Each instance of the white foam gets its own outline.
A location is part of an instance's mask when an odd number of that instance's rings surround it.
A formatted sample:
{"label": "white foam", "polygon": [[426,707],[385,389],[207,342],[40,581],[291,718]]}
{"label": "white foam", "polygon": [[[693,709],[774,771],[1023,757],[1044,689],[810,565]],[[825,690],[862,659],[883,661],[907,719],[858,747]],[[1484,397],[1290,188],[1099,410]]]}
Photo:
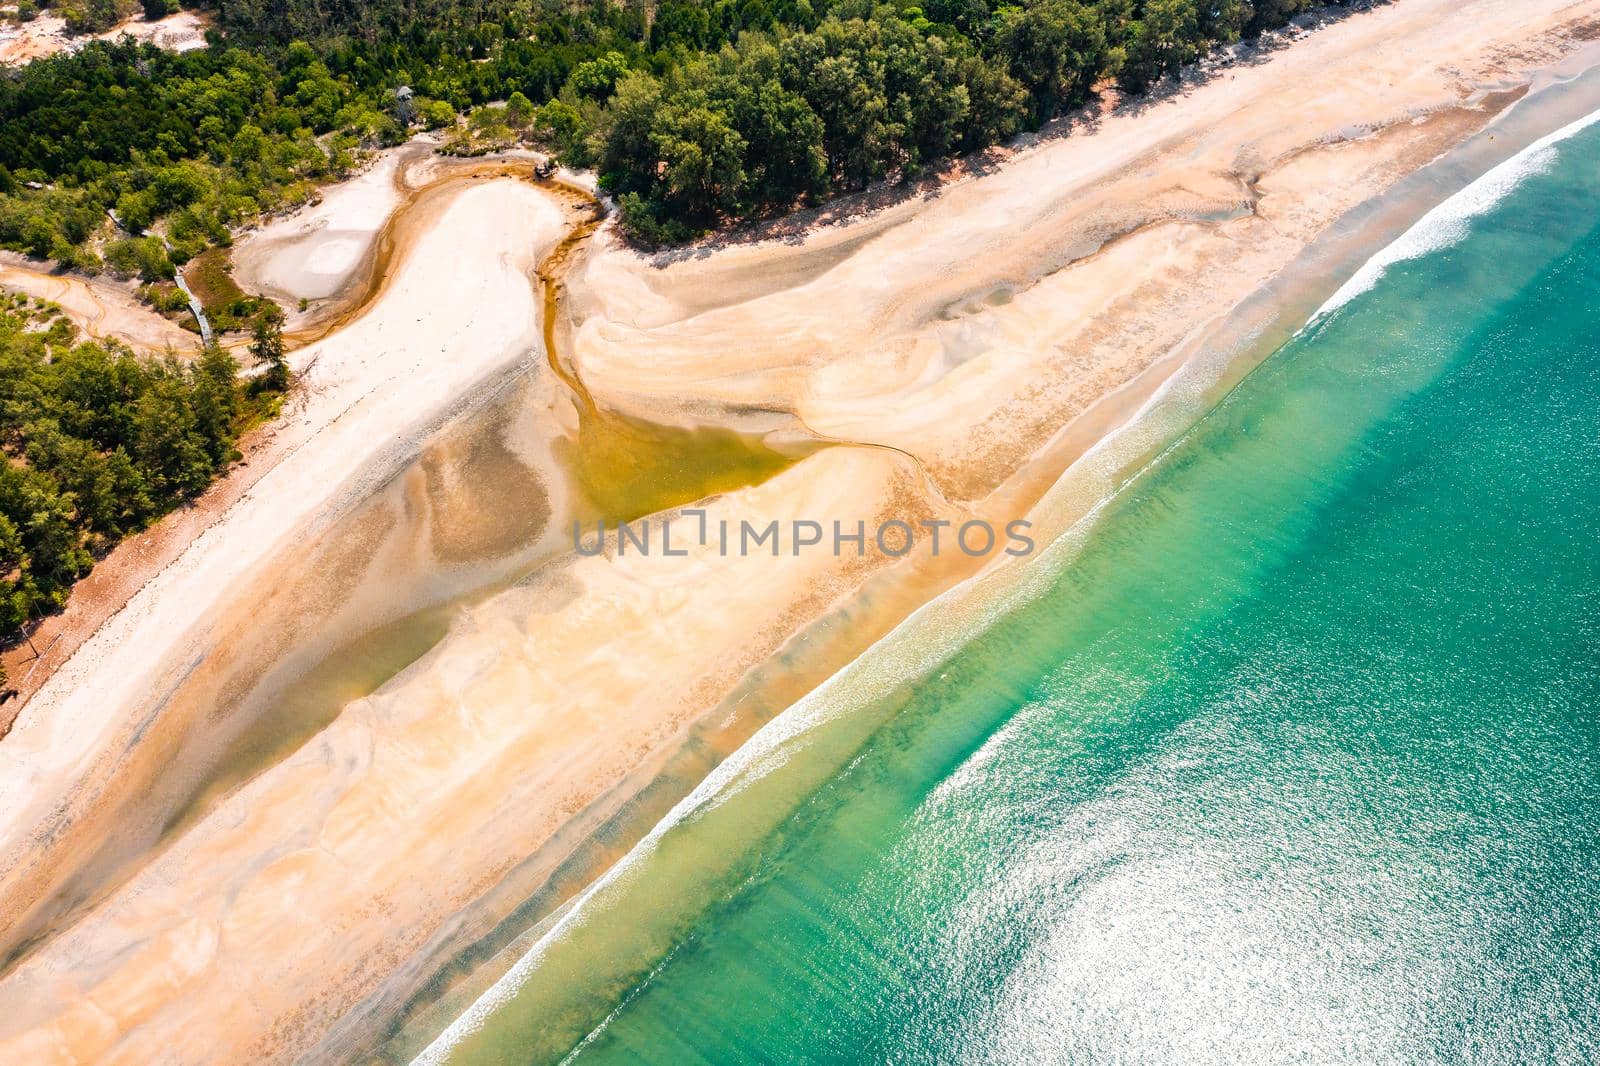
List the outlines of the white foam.
{"label": "white foam", "polygon": [[[550,945],[560,940],[586,918],[586,908],[596,895],[639,872],[666,833],[693,815],[721,805],[742,791],[748,781],[765,775],[788,761],[792,744],[803,739],[808,732],[849,706],[851,699],[828,698],[849,679],[871,669],[877,660],[862,656],[764,726],[716,767],[620,860],[578,896],[564,914],[518,961],[462,1013],[413,1060],[411,1066],[442,1066],[464,1039],[482,1028],[495,1012],[511,1001],[542,962]],[[912,673],[934,666],[949,647],[911,645],[897,663],[892,680],[899,680],[902,671]],[[914,611],[901,626],[913,625],[933,613],[940,597]],[[874,679],[874,688],[883,686],[885,680]]]}
{"label": "white foam", "polygon": [[1542,138],[1499,165],[1427,213],[1396,240],[1374,255],[1308,320],[1307,329],[1357,297],[1374,288],[1393,264],[1416,259],[1459,243],[1468,235],[1471,221],[1491,211],[1528,178],[1547,171],[1557,158],[1556,145],[1600,121],[1600,111],[1596,111]]}

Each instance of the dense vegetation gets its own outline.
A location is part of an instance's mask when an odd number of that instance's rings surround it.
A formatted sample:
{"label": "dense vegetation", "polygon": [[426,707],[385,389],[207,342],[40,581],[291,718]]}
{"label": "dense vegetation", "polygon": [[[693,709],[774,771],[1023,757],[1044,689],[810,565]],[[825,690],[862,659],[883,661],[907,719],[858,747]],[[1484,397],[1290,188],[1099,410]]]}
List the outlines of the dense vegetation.
{"label": "dense vegetation", "polygon": [[[479,108],[456,136],[457,147],[538,138],[574,164],[595,167],[620,201],[630,229],[647,240],[678,240],[721,221],[780,212],[882,179],[907,178],[935,161],[996,142],[1084,102],[1105,78],[1137,93],[1210,47],[1283,23],[1311,0],[964,0],[892,7],[861,0],[668,0],[653,6],[556,0],[217,0],[220,41],[234,46],[175,55],[129,44],[92,46],[0,78],[0,244],[91,269],[101,264],[151,280],[170,274],[172,263],[159,247],[105,247],[107,208],[137,231],[162,220],[180,264],[258,213],[293,204],[352,166],[362,148],[396,142],[410,125],[453,126],[458,112]],[[405,83],[415,98],[399,104],[393,91]]]}
{"label": "dense vegetation", "polygon": [[[648,239],[675,240],[724,218],[768,214],[887,178],[908,178],[932,162],[995,143],[1085,102],[1098,82],[1114,78],[1125,92],[1142,92],[1210,47],[1283,22],[1309,3],[1292,0],[1034,0],[992,8],[985,0],[926,0],[926,6],[891,8],[854,0],[835,3],[824,18],[781,19],[755,0],[743,6],[686,4],[662,6],[651,29],[651,45],[675,49],[664,72],[631,71],[597,94],[571,82],[539,118],[570,159],[595,166],[618,195],[631,228]],[[736,9],[743,33],[729,34],[714,16]]]}
{"label": "dense vegetation", "polygon": [[279,381],[240,383],[232,356],[214,347],[192,364],[141,359],[115,344],[77,343],[72,326],[49,306],[17,297],[0,297],[0,443],[6,461],[0,464],[0,630],[9,633],[30,618],[63,604],[69,586],[91,566],[95,556],[202,490],[238,455],[234,447],[242,429],[275,409]]}
{"label": "dense vegetation", "polygon": [[[179,263],[214,243],[227,243],[230,228],[267,210],[309,198],[317,181],[339,176],[352,166],[362,137],[398,137],[394,119],[356,103],[349,85],[336,81],[306,45],[287,50],[274,61],[236,49],[173,54],[130,43],[92,45],[76,54],[37,62],[0,81],[0,244],[84,268],[100,266],[89,239],[109,229],[107,209],[137,232],[162,219]],[[123,241],[102,249],[108,266],[152,280],[172,276],[173,264],[158,241]]]}
{"label": "dense vegetation", "polygon": [[[176,55],[129,42],[101,43],[0,74],[0,245],[81,269],[144,279],[144,294],[161,310],[182,305],[170,282],[176,268],[229,241],[238,225],[311,197],[318,183],[347,174],[365,149],[398,142],[414,127],[447,128],[447,149],[474,152],[528,139],[545,143],[574,165],[593,167],[618,199],[627,229],[646,243],[679,240],[725,221],[778,213],[880,180],[909,178],[938,160],[989,145],[1084,102],[1106,78],[1136,93],[1211,47],[1283,23],[1311,0],[931,0],[894,7],[863,0],[664,0],[656,4],[528,0],[217,0],[211,48]],[[7,461],[0,469],[0,629],[58,603],[95,554],[202,489],[230,460],[238,432],[288,385],[275,308],[238,290],[214,252],[187,273],[224,328],[250,329],[267,372],[243,388],[229,356],[213,349],[195,364],[140,360],[114,346],[75,343],[66,322],[13,300],[0,307],[0,408]],[[97,28],[127,13],[128,0],[56,0],[82,29]],[[168,0],[148,0],[151,16],[168,11]]]}

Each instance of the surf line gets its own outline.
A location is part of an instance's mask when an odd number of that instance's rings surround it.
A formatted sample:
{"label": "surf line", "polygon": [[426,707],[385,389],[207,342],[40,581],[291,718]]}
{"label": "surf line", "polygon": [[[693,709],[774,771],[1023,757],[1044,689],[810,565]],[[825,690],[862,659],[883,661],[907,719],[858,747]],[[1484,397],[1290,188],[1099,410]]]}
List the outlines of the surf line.
{"label": "surf line", "polygon": [[1392,266],[1452,247],[1468,237],[1471,221],[1488,213],[1532,176],[1548,171],[1558,156],[1558,145],[1600,122],[1600,109],[1540,138],[1490,170],[1427,212],[1400,236],[1368,259],[1308,320],[1296,336],[1313,327],[1362,294],[1372,290]]}

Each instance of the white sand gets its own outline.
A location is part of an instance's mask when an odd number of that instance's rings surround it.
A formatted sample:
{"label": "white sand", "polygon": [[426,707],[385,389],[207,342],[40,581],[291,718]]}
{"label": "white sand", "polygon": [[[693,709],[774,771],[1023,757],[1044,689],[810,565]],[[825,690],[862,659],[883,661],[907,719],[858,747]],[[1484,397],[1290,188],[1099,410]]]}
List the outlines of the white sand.
{"label": "white sand", "polygon": [[329,188],[317,204],[271,222],[237,240],[232,252],[235,279],[245,291],[265,293],[287,304],[292,311],[300,299],[321,300],[342,292],[369,253],[378,235],[402,199],[399,173],[404,163],[418,153],[409,147],[381,154],[373,165],[354,179]]}
{"label": "white sand", "polygon": [[[378,990],[438,929],[575,814],[619,783],[647,756],[737,683],[745,664],[773,654],[797,616],[813,616],[850,591],[877,563],[822,552],[779,561],[763,555],[723,557],[686,539],[692,557],[570,558],[530,586],[503,594],[461,620],[444,644],[375,695],[351,706],[313,742],[235,795],[114,897],[19,968],[0,989],[19,1009],[0,1022],[0,1061],[244,1062],[306,1050],[299,1033],[322,1033],[361,998]],[[837,449],[822,453],[760,487],[723,498],[711,506],[710,522],[832,515],[864,518],[917,513],[914,474],[903,458],[879,449]]]}
{"label": "white sand", "polygon": [[77,37],[68,36],[63,18],[45,12],[26,23],[6,22],[0,25],[0,66],[16,66],[63,51],[74,51],[90,40],[113,40],[126,35],[171,51],[186,51],[206,47],[204,32],[209,22],[201,15],[192,11],[179,11],[154,22],[147,21],[142,12],[99,34]]}
{"label": "white sand", "polygon": [[1542,34],[1545,27],[1595,13],[1595,4],[1544,0],[1406,0],[1329,26],[1259,65],[1243,65],[1139,111],[1103,116],[1092,135],[1077,133],[1022,151],[996,171],[911,200],[863,223],[817,233],[798,250],[785,242],[735,248],[660,269],[614,243],[593,255],[572,293],[584,316],[573,359],[597,397],[663,419],[684,419],[708,409],[783,409],[820,435],[899,446],[919,456],[948,493],[979,499],[1090,402],[1136,378],[1198,325],[1218,316],[1283,268],[1326,226],[1489,119],[1463,110],[1486,90],[1516,84],[1572,48],[1562,35]]}

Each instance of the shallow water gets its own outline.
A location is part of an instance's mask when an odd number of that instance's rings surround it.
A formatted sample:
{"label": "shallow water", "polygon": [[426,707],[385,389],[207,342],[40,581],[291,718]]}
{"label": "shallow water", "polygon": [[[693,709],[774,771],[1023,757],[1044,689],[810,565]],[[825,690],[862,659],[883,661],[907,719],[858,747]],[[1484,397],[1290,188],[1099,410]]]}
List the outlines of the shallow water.
{"label": "shallow water", "polygon": [[1370,1060],[1593,1061],[1600,1052],[1600,858],[1591,839],[1600,799],[1600,359],[1591,319],[1600,297],[1600,126],[1563,141],[1438,240],[1426,241],[1273,356],[1114,499],[1048,587],[912,682],[831,718],[796,723],[688,805],[434,1050],[456,1061],[829,1061]]}
{"label": "shallow water", "polygon": [[[578,491],[600,521],[625,522],[692,503],[705,497],[761,483],[793,463],[816,445],[800,441],[781,451],[760,435],[714,426],[684,427],[653,422],[599,406],[567,360],[570,328],[561,299],[566,274],[598,224],[595,219],[577,226],[539,269],[543,303],[543,337],[550,368],[569,392],[578,423],[577,433],[562,451],[563,466],[571,471]],[[769,412],[776,426],[793,421],[783,412]]]}

